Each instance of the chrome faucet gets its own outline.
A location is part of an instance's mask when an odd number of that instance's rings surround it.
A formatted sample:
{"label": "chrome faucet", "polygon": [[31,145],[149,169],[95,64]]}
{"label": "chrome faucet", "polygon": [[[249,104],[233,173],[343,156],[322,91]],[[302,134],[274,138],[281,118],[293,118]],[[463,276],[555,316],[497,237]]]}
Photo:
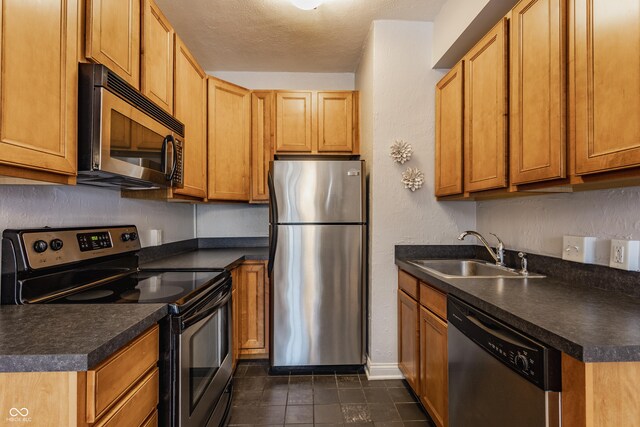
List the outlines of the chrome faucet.
{"label": "chrome faucet", "polygon": [[459,235],[457,239],[463,241],[467,235],[471,235],[477,238],[485,247],[498,266],[505,267],[504,258],[504,245],[500,238],[493,233],[489,233],[492,235],[498,240],[498,244],[495,251],[492,249],[486,240],[482,235],[475,231],[469,231],[465,231]]}

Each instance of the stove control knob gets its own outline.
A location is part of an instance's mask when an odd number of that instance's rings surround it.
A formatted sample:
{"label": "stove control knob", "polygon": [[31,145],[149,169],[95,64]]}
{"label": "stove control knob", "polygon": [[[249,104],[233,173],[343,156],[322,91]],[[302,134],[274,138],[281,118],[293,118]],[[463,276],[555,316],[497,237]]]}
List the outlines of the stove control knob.
{"label": "stove control knob", "polygon": [[52,239],[49,245],[52,250],[55,251],[59,251],[63,246],[63,241],[59,239]]}
{"label": "stove control knob", "polygon": [[121,239],[123,242],[127,242],[127,241],[131,240],[131,235],[128,233],[122,233],[121,235]]}
{"label": "stove control knob", "polygon": [[135,241],[139,238],[138,237],[137,233],[133,232],[132,232],[128,235],[130,235],[130,239],[131,241]]}
{"label": "stove control knob", "polygon": [[33,244],[33,248],[36,253],[42,253],[46,251],[48,247],[48,244],[43,240],[38,240]]}
{"label": "stove control knob", "polygon": [[529,365],[527,358],[524,356],[520,354],[516,356],[515,361],[516,365],[520,370],[525,371],[528,369],[528,365]]}

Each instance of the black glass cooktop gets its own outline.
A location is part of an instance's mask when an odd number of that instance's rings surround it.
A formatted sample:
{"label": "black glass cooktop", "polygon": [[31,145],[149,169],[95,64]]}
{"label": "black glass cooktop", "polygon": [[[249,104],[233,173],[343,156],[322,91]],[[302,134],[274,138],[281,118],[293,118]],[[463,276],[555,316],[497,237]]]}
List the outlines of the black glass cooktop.
{"label": "black glass cooktop", "polygon": [[93,287],[47,301],[48,303],[57,304],[130,303],[166,303],[180,306],[187,303],[196,296],[206,291],[213,291],[215,287],[220,286],[229,275],[226,271],[172,271],[162,272],[142,271]]}

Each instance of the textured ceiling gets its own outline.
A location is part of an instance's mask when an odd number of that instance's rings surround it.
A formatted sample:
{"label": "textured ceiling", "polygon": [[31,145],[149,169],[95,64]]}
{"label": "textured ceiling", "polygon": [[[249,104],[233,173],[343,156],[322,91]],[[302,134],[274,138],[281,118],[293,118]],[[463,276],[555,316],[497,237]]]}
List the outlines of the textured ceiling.
{"label": "textured ceiling", "polygon": [[372,21],[379,19],[423,21],[432,21],[445,0],[328,0],[315,10],[307,11],[299,10],[287,0],[157,0],[158,4],[205,70],[212,71],[275,71],[302,72],[354,72],[360,59],[361,51]]}

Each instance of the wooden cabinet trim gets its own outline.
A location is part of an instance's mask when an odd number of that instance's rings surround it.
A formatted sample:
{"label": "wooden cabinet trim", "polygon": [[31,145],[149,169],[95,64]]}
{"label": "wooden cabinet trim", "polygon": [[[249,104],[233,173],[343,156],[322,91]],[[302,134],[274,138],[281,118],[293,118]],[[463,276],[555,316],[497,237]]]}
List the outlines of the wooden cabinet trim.
{"label": "wooden cabinet trim", "polygon": [[159,355],[159,326],[155,325],[95,368],[87,372],[87,422],[94,422],[99,418],[135,383],[147,372],[156,365]]}
{"label": "wooden cabinet trim", "polygon": [[562,178],[566,177],[566,10],[564,0],[525,0],[514,6],[511,23],[511,45],[510,136],[511,182],[516,185]]}

